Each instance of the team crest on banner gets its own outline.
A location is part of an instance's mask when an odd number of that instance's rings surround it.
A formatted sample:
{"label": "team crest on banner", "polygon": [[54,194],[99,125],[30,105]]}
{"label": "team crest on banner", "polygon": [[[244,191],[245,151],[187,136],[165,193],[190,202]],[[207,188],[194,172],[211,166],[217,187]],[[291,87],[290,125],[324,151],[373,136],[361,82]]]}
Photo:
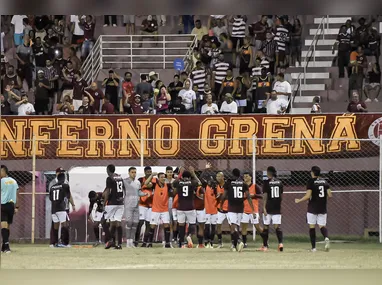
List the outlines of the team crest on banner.
{"label": "team crest on banner", "polygon": [[368,137],[373,140],[373,143],[379,146],[380,144],[380,138],[382,135],[382,117],[380,117],[371,124],[368,131]]}

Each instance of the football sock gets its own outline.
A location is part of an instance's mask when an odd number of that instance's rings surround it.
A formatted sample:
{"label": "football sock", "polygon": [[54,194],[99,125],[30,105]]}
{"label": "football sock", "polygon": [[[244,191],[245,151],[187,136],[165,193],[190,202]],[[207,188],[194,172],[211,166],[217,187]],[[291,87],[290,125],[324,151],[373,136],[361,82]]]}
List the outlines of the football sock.
{"label": "football sock", "polygon": [[132,229],[132,223],[131,221],[127,221],[126,224],[126,239],[128,240],[132,238],[134,236],[132,235],[136,233],[134,232],[133,234]]}
{"label": "football sock", "polygon": [[198,235],[197,237],[198,239],[198,244],[201,245],[203,244],[203,236]]}
{"label": "football sock", "polygon": [[178,226],[176,231],[175,229],[173,232],[173,238],[176,242],[177,241],[179,233],[178,230]]}
{"label": "football sock", "polygon": [[184,244],[185,232],[185,226],[180,226],[178,227],[179,229],[179,242],[182,246]]}
{"label": "football sock", "polygon": [[140,220],[137,226],[137,228],[135,234],[135,241],[138,242],[140,238],[141,230],[144,223],[144,221]]}
{"label": "football sock", "polygon": [[114,243],[116,239],[115,238],[116,226],[112,225],[111,227],[110,234],[111,239],[113,239]]}
{"label": "football sock", "polygon": [[283,243],[283,233],[281,229],[282,228],[277,228],[276,231],[276,233],[279,244],[282,243]]}
{"label": "football sock", "polygon": [[99,230],[98,226],[94,226],[93,229],[97,243],[99,240]]}
{"label": "football sock", "polygon": [[247,235],[242,235],[243,243],[245,243],[246,245],[247,241]]}
{"label": "football sock", "polygon": [[326,227],[322,227],[320,230],[322,234],[324,237],[324,238],[328,238],[328,231]]}
{"label": "football sock", "polygon": [[231,233],[231,244],[234,245],[234,235],[235,234]]}
{"label": "football sock", "polygon": [[150,223],[146,221],[145,224],[145,229],[144,238],[144,242],[147,242],[149,238],[149,233],[151,226],[150,228]]}
{"label": "football sock", "polygon": [[58,242],[58,234],[59,230],[57,229],[53,229],[53,244],[57,244]]}
{"label": "football sock", "polygon": [[109,224],[107,223],[103,223],[102,225],[104,233],[105,233],[105,243],[109,241],[110,239],[110,231]]}
{"label": "football sock", "polygon": [[9,241],[9,233],[10,235],[9,229],[3,228],[2,227],[1,232],[3,243],[3,244],[7,244]]}
{"label": "football sock", "polygon": [[123,232],[122,227],[121,225],[117,227],[118,241],[118,245],[122,245],[122,238]]}
{"label": "football sock", "polygon": [[50,244],[54,244],[54,225],[53,221],[51,225],[50,236]]}
{"label": "football sock", "polygon": [[316,248],[316,233],[315,228],[310,228],[309,231],[310,238],[312,247],[313,248],[311,249]]}
{"label": "football sock", "polygon": [[221,243],[222,243],[222,234],[217,234],[218,238],[218,242]]}
{"label": "football sock", "polygon": [[211,225],[211,228],[210,241],[212,245],[214,240],[216,229],[216,225]]}
{"label": "football sock", "polygon": [[152,228],[150,227],[148,235],[148,242],[151,243],[152,243],[154,235],[154,232],[155,228]]}
{"label": "football sock", "polygon": [[238,247],[237,246],[239,239],[239,233],[236,231],[232,234],[233,238],[233,243],[234,247]]}
{"label": "football sock", "polygon": [[269,230],[268,229],[264,229],[262,234],[263,242],[263,246],[266,247],[268,246]]}
{"label": "football sock", "polygon": [[204,231],[204,235],[205,245],[209,244],[207,243],[210,242],[210,225],[206,225]]}
{"label": "football sock", "polygon": [[188,235],[194,235],[195,234],[196,226],[195,224],[190,224],[189,226]]}
{"label": "football sock", "polygon": [[168,227],[166,228],[164,228],[165,240],[165,241],[167,245],[170,241],[170,228]]}
{"label": "football sock", "polygon": [[64,245],[68,245],[69,243],[69,228],[67,227],[62,227],[62,241]]}

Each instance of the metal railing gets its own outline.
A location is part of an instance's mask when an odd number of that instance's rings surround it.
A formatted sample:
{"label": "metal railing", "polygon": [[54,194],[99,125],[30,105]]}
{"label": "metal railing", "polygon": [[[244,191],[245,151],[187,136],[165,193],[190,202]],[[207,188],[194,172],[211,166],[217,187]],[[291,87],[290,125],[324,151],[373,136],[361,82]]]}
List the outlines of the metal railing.
{"label": "metal railing", "polygon": [[192,51],[197,44],[197,40],[196,35],[183,35],[178,34],[174,35],[101,35],[96,42],[91,52],[85,61],[82,67],[83,77],[88,83],[95,80],[100,70],[104,68],[110,68],[117,64],[119,68],[127,68],[131,69],[136,68],[169,68],[169,65],[172,65],[175,59],[179,58],[183,59],[186,71],[189,66],[189,59],[192,55]]}

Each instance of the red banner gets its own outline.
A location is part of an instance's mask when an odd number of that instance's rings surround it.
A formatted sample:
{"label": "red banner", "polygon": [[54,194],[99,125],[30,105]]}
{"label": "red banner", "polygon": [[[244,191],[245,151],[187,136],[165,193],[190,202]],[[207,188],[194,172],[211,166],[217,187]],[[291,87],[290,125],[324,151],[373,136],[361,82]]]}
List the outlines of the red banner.
{"label": "red banner", "polygon": [[[335,153],[341,154],[348,151],[362,152],[362,143],[353,139],[373,139],[368,144],[369,153],[371,148],[378,148],[379,138],[382,133],[382,114],[338,115],[296,115],[274,116],[263,115],[239,116],[132,116],[125,117],[117,116],[66,116],[46,117],[42,116],[24,117],[3,117],[1,122],[0,137],[0,159],[21,159],[30,157],[32,152],[32,133],[36,140],[36,153],[38,157],[51,159],[56,158],[84,158],[88,159],[139,158],[142,149],[146,157],[163,158],[217,157],[222,155],[236,157],[252,155],[253,147],[250,139],[254,134],[259,139],[256,147],[257,155],[265,157],[270,156],[313,156]],[[306,139],[302,140],[288,141],[287,138]],[[320,138],[335,139],[341,140],[320,140]],[[261,140],[261,138],[275,139],[277,140]],[[149,139],[142,142],[141,137]]]}

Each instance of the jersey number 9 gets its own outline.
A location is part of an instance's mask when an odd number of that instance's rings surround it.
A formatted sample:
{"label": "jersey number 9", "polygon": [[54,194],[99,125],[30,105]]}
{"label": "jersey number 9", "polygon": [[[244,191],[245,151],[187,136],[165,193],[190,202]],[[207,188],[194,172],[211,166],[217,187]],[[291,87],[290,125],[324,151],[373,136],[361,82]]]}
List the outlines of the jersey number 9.
{"label": "jersey number 9", "polygon": [[189,187],[187,186],[183,186],[182,190],[183,194],[183,197],[188,197],[189,189]]}

